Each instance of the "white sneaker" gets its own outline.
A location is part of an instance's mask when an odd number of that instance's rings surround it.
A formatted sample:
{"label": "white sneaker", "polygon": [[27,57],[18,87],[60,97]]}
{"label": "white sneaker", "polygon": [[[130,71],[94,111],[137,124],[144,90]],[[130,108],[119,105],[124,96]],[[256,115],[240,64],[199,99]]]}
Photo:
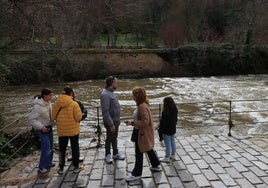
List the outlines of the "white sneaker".
{"label": "white sneaker", "polygon": [[118,153],[115,155],[113,155],[113,159],[118,160],[124,160],[126,158]]}
{"label": "white sneaker", "polygon": [[168,157],[166,157],[162,159],[161,162],[166,163],[170,163],[170,158]]}
{"label": "white sneaker", "polygon": [[106,157],[106,163],[108,164],[112,164],[113,162],[111,155],[112,154],[108,154]]}
{"label": "white sneaker", "polygon": [[175,161],[176,160],[175,155],[171,155],[170,158],[170,160]]}
{"label": "white sneaker", "polygon": [[125,179],[127,182],[133,181],[141,179],[141,176],[135,176],[131,175]]}
{"label": "white sneaker", "polygon": [[48,170],[44,168],[40,169],[42,168],[39,168],[38,173],[43,174],[48,173]]}

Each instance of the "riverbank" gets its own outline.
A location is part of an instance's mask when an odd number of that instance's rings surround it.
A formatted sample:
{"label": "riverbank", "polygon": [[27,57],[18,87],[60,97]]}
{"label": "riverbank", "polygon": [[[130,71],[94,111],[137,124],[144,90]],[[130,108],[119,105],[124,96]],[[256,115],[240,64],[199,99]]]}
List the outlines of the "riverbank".
{"label": "riverbank", "polygon": [[268,68],[267,62],[268,58],[268,50],[267,46],[237,46],[229,44],[210,45],[204,44],[195,44],[191,45],[185,45],[175,49],[81,49],[61,50],[49,49],[37,51],[35,50],[11,50],[1,54],[3,60],[0,67],[3,73],[0,81],[0,85],[20,85],[46,83],[69,81],[78,81],[103,78],[112,74],[122,78],[137,78],[160,77],[182,77],[205,76],[235,75],[254,74],[268,74]]}

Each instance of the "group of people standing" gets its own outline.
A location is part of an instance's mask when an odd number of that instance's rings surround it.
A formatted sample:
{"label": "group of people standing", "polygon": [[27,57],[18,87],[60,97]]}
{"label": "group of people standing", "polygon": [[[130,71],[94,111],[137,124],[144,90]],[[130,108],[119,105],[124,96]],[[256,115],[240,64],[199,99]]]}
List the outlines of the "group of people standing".
{"label": "group of people standing", "polygon": [[82,119],[82,112],[78,102],[75,101],[74,96],[74,92],[71,87],[67,86],[58,97],[55,103],[52,107],[50,102],[53,96],[52,91],[47,88],[42,89],[41,95],[35,96],[33,109],[31,111],[28,116],[29,123],[33,126],[41,142],[41,153],[38,172],[42,174],[47,173],[51,167],[53,167],[56,165],[52,162],[53,158],[53,132],[52,130],[55,120],[57,124],[57,133],[58,137],[60,154],[59,155],[59,166],[57,172],[61,175],[63,172],[65,161],[66,150],[69,139],[71,143],[72,157],[72,163],[74,167],[74,172],[76,173],[80,171],[83,167],[82,165],[79,165],[79,144],[80,122]]}
{"label": "group of people standing", "polygon": [[[59,96],[52,108],[50,102],[52,98],[52,91],[48,89],[43,89],[40,96],[35,97],[34,102],[34,106],[28,117],[30,123],[35,129],[41,141],[41,155],[39,165],[39,173],[47,173],[51,167],[56,165],[52,163],[53,155],[53,134],[50,127],[56,120],[57,128],[57,132],[59,139],[60,158],[59,162],[58,173],[62,175],[65,162],[65,158],[66,148],[69,140],[71,141],[72,157],[72,161],[74,168],[74,172],[78,172],[84,167],[79,164],[79,139],[80,127],[79,123],[82,118],[82,112],[78,104],[74,99],[74,94],[73,89],[67,86]],[[133,98],[137,106],[133,113],[133,120],[124,121],[127,126],[133,126],[133,130],[131,138],[135,145],[135,165],[129,177],[126,178],[126,181],[130,182],[141,178],[143,167],[143,153],[147,154],[151,164],[151,172],[161,172],[160,161],[157,155],[154,149],[154,127],[149,105],[149,101],[144,87],[135,87],[132,91]],[[105,160],[107,164],[113,164],[113,160],[125,160],[125,157],[120,154],[118,149],[117,140],[120,122],[120,105],[117,97],[114,92],[117,88],[117,79],[113,76],[109,76],[106,80],[106,86],[103,90],[100,97],[104,126],[106,130],[105,151]],[[161,161],[168,162],[175,160],[176,146],[175,138],[178,110],[172,97],[167,97],[163,99],[164,106],[159,127],[159,135],[160,141],[164,139],[166,150],[165,157]]]}

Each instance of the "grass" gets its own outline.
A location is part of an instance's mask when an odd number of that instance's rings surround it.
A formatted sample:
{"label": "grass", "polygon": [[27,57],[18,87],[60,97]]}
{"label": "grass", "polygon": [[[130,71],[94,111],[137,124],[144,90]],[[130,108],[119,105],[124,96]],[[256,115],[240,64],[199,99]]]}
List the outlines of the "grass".
{"label": "grass", "polygon": [[[123,34],[119,34],[118,36],[117,34],[116,46],[119,47],[123,46],[124,47],[144,47],[150,44],[150,39],[145,37],[144,38],[140,37],[137,38],[135,35],[127,34],[129,35]],[[92,44],[94,46],[107,46],[107,35],[101,35],[101,36],[94,38]],[[152,46],[160,46],[163,44],[155,37],[154,36],[152,40],[153,42]],[[111,42],[110,40],[110,44],[111,46]]]}

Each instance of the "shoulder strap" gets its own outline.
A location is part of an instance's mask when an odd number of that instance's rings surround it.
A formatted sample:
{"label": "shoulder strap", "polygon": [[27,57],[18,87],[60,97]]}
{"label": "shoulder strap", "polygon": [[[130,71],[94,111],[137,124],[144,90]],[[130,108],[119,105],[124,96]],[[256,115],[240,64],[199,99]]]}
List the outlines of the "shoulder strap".
{"label": "shoulder strap", "polygon": [[59,114],[62,109],[62,108],[61,106],[57,113],[55,119],[57,119],[58,114]]}

